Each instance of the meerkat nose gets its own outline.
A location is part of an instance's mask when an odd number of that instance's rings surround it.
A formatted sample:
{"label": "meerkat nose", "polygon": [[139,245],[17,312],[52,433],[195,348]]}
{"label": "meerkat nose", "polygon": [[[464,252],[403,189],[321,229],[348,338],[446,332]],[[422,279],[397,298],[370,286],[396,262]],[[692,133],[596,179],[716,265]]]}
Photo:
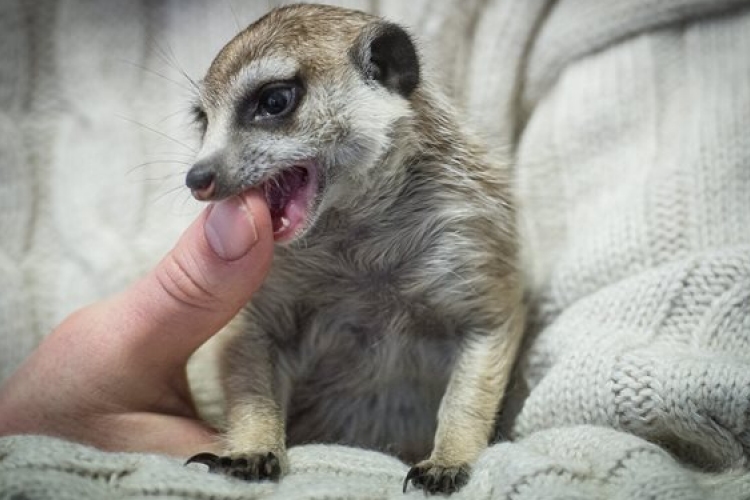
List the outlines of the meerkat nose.
{"label": "meerkat nose", "polygon": [[198,162],[190,169],[186,177],[186,184],[191,190],[194,197],[199,200],[204,201],[209,199],[215,194],[216,188],[216,173],[212,164],[205,162]]}

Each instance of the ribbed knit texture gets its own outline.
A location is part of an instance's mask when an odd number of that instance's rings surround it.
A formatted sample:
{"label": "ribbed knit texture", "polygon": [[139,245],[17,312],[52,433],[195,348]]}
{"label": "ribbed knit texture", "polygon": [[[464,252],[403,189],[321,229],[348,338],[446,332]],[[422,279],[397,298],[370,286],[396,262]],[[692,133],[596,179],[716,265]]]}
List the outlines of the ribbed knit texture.
{"label": "ribbed knit texture", "polygon": [[[531,329],[501,420],[501,434],[512,441],[491,446],[475,464],[469,484],[452,499],[750,499],[750,98],[750,0],[635,0],[621,3],[592,0],[452,0],[428,1],[364,0],[339,3],[372,11],[409,25],[422,43],[431,73],[446,87],[492,148],[514,160],[532,305]],[[190,84],[180,70],[198,79],[220,47],[243,25],[258,17],[277,2],[213,2],[209,0],[118,2],[79,0],[23,2],[19,0],[0,4],[0,381],[11,373],[45,333],[75,308],[121,289],[156,262],[199,208],[181,186],[197,137],[186,124]],[[400,485],[409,467],[383,454],[334,446],[312,445],[290,450],[291,473],[278,484],[249,484],[206,474],[199,466],[183,467],[180,460],[150,455],[106,453],[46,437],[0,438],[0,498],[403,498]],[[209,414],[217,408],[207,376],[194,378],[196,394]],[[423,498],[422,492],[412,491],[406,497]]]}

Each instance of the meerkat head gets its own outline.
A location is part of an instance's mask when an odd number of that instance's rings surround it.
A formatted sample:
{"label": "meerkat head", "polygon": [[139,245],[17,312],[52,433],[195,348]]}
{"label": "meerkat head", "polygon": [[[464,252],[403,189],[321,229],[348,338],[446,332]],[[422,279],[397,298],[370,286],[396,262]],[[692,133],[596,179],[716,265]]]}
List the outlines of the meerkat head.
{"label": "meerkat head", "polygon": [[254,187],[263,189],[272,218],[276,241],[290,241],[303,236],[314,223],[323,206],[330,206],[349,193],[366,191],[366,183],[383,164],[397,134],[397,125],[412,117],[410,98],[420,82],[419,59],[409,35],[399,26],[361,12],[326,6],[296,5],[272,11],[239,34],[224,47],[213,62],[202,84],[195,114],[203,133],[202,145],[195,163],[187,174],[186,183],[198,200],[218,200]]}

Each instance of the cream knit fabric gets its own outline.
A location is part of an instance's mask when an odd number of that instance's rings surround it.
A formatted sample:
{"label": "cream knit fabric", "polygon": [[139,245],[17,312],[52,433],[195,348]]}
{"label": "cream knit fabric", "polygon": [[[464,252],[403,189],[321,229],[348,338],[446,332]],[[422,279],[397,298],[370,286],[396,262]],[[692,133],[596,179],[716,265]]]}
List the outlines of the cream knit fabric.
{"label": "cream knit fabric", "polygon": [[[491,145],[514,161],[533,304],[531,331],[502,418],[501,434],[512,441],[491,446],[474,467],[470,483],[454,499],[750,499],[750,25],[750,1],[732,0],[522,0],[371,0],[339,3],[372,11],[410,25],[425,45],[426,59]],[[198,78],[218,49],[238,28],[276,4],[269,2],[43,0],[0,2],[0,378],[8,376],[46,332],[76,307],[122,288],[159,258],[198,209],[179,186],[195,140],[184,124],[187,98],[177,66]],[[382,454],[317,444],[290,450],[291,474],[277,484],[248,484],[210,475],[166,457],[105,453],[47,437],[0,438],[0,498],[403,498],[400,487],[408,466]]]}

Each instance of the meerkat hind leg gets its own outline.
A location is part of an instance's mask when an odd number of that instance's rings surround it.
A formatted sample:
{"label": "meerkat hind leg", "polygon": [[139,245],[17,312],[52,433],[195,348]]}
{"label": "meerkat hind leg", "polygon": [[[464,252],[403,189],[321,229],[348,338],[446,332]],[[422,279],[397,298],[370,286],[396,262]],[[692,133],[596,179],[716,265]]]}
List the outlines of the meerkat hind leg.
{"label": "meerkat hind leg", "polygon": [[190,458],[186,463],[200,463],[208,466],[211,472],[247,480],[278,480],[288,469],[284,439],[284,423],[276,403],[263,397],[255,396],[244,402],[236,402],[229,411],[230,427],[227,438],[228,444],[227,454],[219,456],[209,453],[200,453]]}
{"label": "meerkat hind leg", "polygon": [[470,465],[487,446],[496,421],[496,415],[511,373],[516,354],[521,342],[523,325],[522,313],[515,314],[503,325],[492,333],[467,338],[452,373],[450,381],[440,407],[434,448],[430,457],[411,468],[404,481],[403,488],[405,493],[409,483],[429,493],[452,493],[458,491],[469,481]]}
{"label": "meerkat hind leg", "polygon": [[224,391],[228,406],[228,429],[224,437],[224,454],[220,456],[209,453],[201,453],[190,458],[187,463],[200,463],[208,466],[210,472],[252,481],[265,480],[277,480],[289,470],[286,452],[285,414],[283,403],[288,386],[287,379],[276,372],[271,361],[272,357],[269,344],[259,341],[248,343],[244,337],[239,336],[234,338],[226,348],[224,362],[229,368],[229,374],[224,381]]}

